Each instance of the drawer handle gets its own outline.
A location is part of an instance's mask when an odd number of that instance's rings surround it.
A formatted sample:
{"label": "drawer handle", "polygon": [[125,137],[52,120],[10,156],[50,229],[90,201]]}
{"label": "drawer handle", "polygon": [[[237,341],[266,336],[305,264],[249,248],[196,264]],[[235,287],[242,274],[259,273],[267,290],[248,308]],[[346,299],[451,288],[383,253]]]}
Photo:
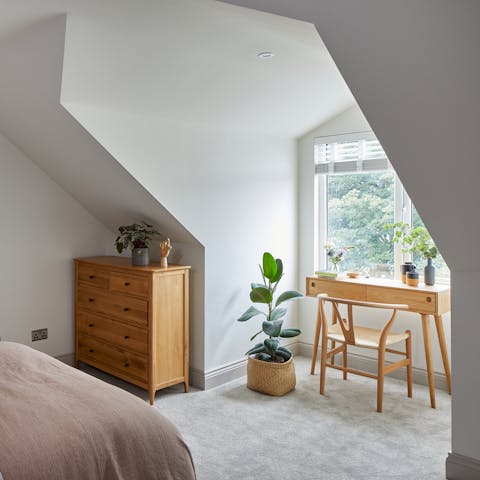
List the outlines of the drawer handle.
{"label": "drawer handle", "polygon": [[88,327],[92,327],[95,325],[93,323],[89,323],[88,326]]}
{"label": "drawer handle", "polygon": [[131,309],[128,307],[124,307],[123,310],[125,312],[127,312]]}
{"label": "drawer handle", "polygon": [[130,338],[128,335],[125,335],[124,338],[126,340]]}
{"label": "drawer handle", "polygon": [[311,287],[315,287],[315,282],[311,282]]}
{"label": "drawer handle", "polygon": [[89,279],[94,279],[95,277],[95,275],[89,275]]}
{"label": "drawer handle", "polygon": [[94,352],[94,349],[89,349],[89,352],[92,353]]}
{"label": "drawer handle", "polygon": [[426,297],[426,299],[427,303],[431,303],[432,302],[432,298],[430,297]]}
{"label": "drawer handle", "polygon": [[88,301],[90,302],[94,302],[95,299],[93,298],[89,298]]}
{"label": "drawer handle", "polygon": [[125,286],[127,287],[130,286],[130,282],[125,282],[124,285]]}
{"label": "drawer handle", "polygon": [[129,367],[129,363],[125,363],[124,365],[125,367]]}

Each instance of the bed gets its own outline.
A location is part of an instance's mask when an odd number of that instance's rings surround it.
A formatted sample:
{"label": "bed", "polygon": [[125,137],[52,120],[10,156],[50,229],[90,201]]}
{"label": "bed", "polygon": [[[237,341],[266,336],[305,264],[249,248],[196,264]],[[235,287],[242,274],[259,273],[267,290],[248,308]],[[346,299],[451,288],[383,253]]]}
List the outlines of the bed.
{"label": "bed", "polygon": [[20,344],[1,341],[0,349],[0,479],[9,480],[137,480],[164,479],[186,480],[195,479],[195,473],[189,449],[175,427],[154,408],[135,396],[68,366],[47,355]]}

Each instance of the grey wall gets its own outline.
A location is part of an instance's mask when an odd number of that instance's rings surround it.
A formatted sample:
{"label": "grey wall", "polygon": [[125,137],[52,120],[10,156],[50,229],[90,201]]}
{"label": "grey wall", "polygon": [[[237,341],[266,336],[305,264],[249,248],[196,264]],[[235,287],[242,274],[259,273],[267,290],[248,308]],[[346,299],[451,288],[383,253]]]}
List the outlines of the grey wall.
{"label": "grey wall", "polygon": [[338,0],[334,1],[240,0],[233,3],[310,21],[314,23],[361,108],[380,141],[450,267],[452,275],[452,363],[453,371],[452,422],[452,450],[456,453],[480,459],[479,377],[480,351],[477,344],[480,337],[477,300],[478,292],[477,279],[480,274],[480,256],[476,254],[480,226],[478,182],[480,177],[480,164],[478,160],[478,140],[480,120],[480,57],[477,52],[480,41],[480,2],[473,0],[450,1],[446,0]]}
{"label": "grey wall", "polygon": [[[73,285],[74,271],[72,259],[76,257],[112,253],[114,235],[41,170],[0,132],[0,230],[2,238],[2,247],[0,251],[0,335],[3,340],[24,343],[52,355],[60,355],[73,352]],[[31,343],[31,329],[49,328],[49,339]]]}

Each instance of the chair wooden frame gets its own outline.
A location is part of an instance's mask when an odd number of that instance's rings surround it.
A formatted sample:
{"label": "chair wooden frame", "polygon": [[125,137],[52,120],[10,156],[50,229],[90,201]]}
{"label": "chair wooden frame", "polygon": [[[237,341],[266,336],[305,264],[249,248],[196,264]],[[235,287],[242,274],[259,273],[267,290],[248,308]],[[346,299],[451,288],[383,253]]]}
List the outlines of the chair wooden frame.
{"label": "chair wooden frame", "polygon": [[[320,372],[320,394],[324,394],[325,387],[326,367],[334,368],[343,372],[343,379],[347,381],[347,373],[369,377],[377,380],[377,412],[382,412],[384,384],[384,375],[403,367],[407,368],[407,389],[408,397],[412,398],[412,347],[410,330],[405,330],[405,352],[387,348],[387,341],[398,311],[408,309],[408,305],[377,303],[358,301],[329,297],[325,294],[318,295],[317,330],[320,326],[322,332],[321,341]],[[378,345],[372,346],[358,345],[356,340],[353,313],[353,306],[392,310],[392,315],[380,331]],[[378,350],[378,368],[377,375],[354,369],[348,367],[347,345],[374,349]],[[330,302],[332,306],[332,325],[339,323],[344,339],[343,341],[337,339],[342,345],[335,347],[335,340],[329,339],[329,329],[326,311],[326,302]],[[392,364],[385,365],[385,356],[387,352],[406,357]],[[348,320],[343,318],[339,310],[339,305],[347,305]],[[334,364],[334,355],[342,353],[342,366]],[[332,348],[328,351],[328,340],[332,341]],[[331,361],[327,363],[329,356]]]}

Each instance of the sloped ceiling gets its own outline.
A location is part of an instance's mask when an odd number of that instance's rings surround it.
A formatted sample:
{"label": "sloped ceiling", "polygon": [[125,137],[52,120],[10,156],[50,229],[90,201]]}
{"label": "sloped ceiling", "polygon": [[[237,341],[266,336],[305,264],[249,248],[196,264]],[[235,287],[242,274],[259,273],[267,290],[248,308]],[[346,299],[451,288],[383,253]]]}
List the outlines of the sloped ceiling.
{"label": "sloped ceiling", "polygon": [[480,256],[468,254],[473,251],[480,226],[478,211],[478,181],[480,174],[478,159],[478,135],[480,95],[480,55],[472,53],[473,46],[480,44],[480,31],[478,24],[480,5],[479,1],[415,0],[338,0],[333,1],[287,0],[234,0],[228,2],[313,22],[395,168],[451,269],[470,270],[480,267]]}
{"label": "sloped ceiling", "polygon": [[[143,0],[136,2],[105,0],[101,1],[3,0],[0,22],[0,36],[36,19],[69,11],[69,28],[75,28],[75,19],[79,19],[83,28],[89,24],[89,34],[83,37],[84,45],[69,45],[69,55],[76,61],[74,75],[67,80],[71,88],[62,95],[62,101],[107,108],[123,109],[132,113],[238,131],[246,130],[295,138],[347,108],[353,103],[353,99],[313,25],[272,15],[236,7],[211,0]],[[256,54],[270,50],[276,56],[261,60]]]}

